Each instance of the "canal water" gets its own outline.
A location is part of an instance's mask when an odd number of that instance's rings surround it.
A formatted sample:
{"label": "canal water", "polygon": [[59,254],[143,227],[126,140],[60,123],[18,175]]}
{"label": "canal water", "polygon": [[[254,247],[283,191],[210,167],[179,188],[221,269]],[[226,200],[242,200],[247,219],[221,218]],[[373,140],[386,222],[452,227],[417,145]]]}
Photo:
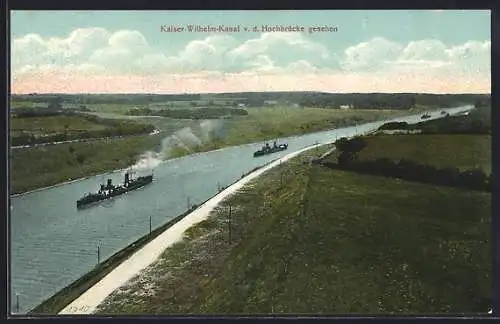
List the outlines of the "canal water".
{"label": "canal water", "polygon": [[[311,145],[330,141],[336,138],[372,131],[387,121],[380,121],[357,126],[291,137],[281,140],[289,144],[289,150],[253,159],[252,155],[263,143],[252,144],[192,155],[163,162],[154,169],[154,183],[88,209],[76,210],[75,201],[85,193],[95,191],[99,184],[110,178],[116,183],[123,182],[123,172],[95,176],[83,180],[29,193],[11,198],[10,232],[11,246],[11,311],[25,313],[89,271],[97,264],[99,246],[101,262],[123,248],[149,232],[150,216],[153,230],[187,210],[188,204],[199,204],[218,192],[218,185],[227,186],[240,178],[242,174],[289,153]],[[421,121],[420,115],[391,119],[413,123]],[[453,114],[469,107],[445,109]],[[441,117],[440,110],[431,114],[433,119]]]}

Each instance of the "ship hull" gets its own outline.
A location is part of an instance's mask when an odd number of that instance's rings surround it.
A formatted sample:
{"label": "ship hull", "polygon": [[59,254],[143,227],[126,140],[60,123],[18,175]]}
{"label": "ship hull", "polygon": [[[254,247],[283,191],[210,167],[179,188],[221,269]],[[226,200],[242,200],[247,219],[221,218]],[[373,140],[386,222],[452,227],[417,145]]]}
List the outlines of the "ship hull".
{"label": "ship hull", "polygon": [[267,151],[260,151],[254,152],[253,156],[256,157],[264,156],[267,155],[283,151],[287,150],[288,146],[289,145],[283,145],[276,148],[272,148],[271,150]]}
{"label": "ship hull", "polygon": [[145,186],[153,182],[152,175],[149,176],[141,177],[134,181],[130,183],[128,187],[120,187],[116,188],[107,195],[101,194],[93,194],[87,197],[85,197],[77,201],[76,204],[78,209],[82,209],[96,205],[102,202],[124,194],[131,191],[136,190]]}

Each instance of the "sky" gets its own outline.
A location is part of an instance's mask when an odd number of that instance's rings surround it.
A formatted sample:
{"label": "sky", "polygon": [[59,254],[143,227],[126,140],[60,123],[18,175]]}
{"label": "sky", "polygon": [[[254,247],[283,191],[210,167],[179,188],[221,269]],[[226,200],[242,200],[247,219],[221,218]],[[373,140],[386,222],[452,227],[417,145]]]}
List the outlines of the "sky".
{"label": "sky", "polygon": [[[257,91],[319,91],[336,93],[351,92],[491,93],[491,43],[490,10],[319,10],[299,11],[281,10],[274,11],[11,11],[11,93],[203,93]],[[189,31],[188,26],[212,27],[213,30]],[[275,27],[293,26],[291,30],[280,30]],[[172,26],[184,29],[175,32],[168,29]],[[271,29],[263,30],[263,25]]]}

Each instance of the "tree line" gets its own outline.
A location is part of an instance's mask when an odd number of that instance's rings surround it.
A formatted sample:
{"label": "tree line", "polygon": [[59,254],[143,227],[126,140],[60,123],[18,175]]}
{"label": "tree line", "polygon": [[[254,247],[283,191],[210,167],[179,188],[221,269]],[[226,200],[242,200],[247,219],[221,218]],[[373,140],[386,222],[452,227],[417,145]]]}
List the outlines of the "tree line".
{"label": "tree line", "polygon": [[[275,101],[279,104],[285,105],[290,104],[298,104],[305,107],[312,107],[337,108],[342,105],[349,105],[356,109],[408,109],[416,106],[435,107],[452,107],[467,104],[489,105],[492,97],[488,94],[432,94],[410,93],[335,93],[313,92],[279,92],[250,92],[232,93],[210,94],[210,98],[220,100],[227,99],[239,103],[244,103],[250,107],[262,107],[266,101]],[[26,95],[12,95],[13,100],[29,102],[47,102],[56,101],[77,104],[102,104],[106,103],[123,104],[145,104],[175,101],[198,101],[202,99],[200,94],[82,94],[30,94]]]}
{"label": "tree line", "polygon": [[43,103],[55,101],[59,101],[69,104],[145,104],[170,101],[183,101],[200,100],[201,94],[24,94],[22,95],[12,95],[11,99],[22,102],[30,102]]}
{"label": "tree line", "polygon": [[473,104],[488,105],[491,100],[491,96],[487,94],[432,94],[410,93],[335,93],[313,92],[245,92],[241,93],[212,94],[218,98],[234,98],[235,102],[245,103],[249,107],[260,107],[266,104],[266,101],[275,101],[281,105],[293,104],[294,103],[304,107],[329,108],[338,108],[344,105],[348,105],[352,108],[357,109],[400,109],[404,110],[420,106],[442,108],[452,107],[469,104]]}

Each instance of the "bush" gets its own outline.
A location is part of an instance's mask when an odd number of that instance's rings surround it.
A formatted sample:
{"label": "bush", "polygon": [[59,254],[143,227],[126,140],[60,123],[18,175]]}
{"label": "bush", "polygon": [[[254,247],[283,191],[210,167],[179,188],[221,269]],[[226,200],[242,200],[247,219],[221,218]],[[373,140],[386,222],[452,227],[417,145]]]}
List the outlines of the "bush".
{"label": "bush", "polygon": [[467,188],[470,188],[478,190],[485,190],[488,186],[488,180],[486,174],[482,170],[478,169],[468,170],[461,173],[459,177],[459,186]]}
{"label": "bush", "polygon": [[408,123],[406,122],[391,122],[383,124],[380,128],[379,126],[378,130],[399,130],[399,129],[403,130],[408,128]]}
{"label": "bush", "polygon": [[411,160],[402,159],[398,162],[397,169],[397,173],[401,178],[406,179],[413,181],[419,180],[418,179],[418,172],[417,167],[419,166],[415,162]]}
{"label": "bush", "polygon": [[453,186],[453,187],[458,186],[459,182],[460,172],[458,168],[454,167],[448,167],[441,169],[436,178],[436,183],[440,185]]}
{"label": "bush", "polygon": [[344,137],[341,138],[335,142],[335,145],[337,149],[341,152],[347,152],[354,153],[354,154],[362,150],[367,145],[363,137],[359,136],[358,136],[351,139],[350,140]]}

